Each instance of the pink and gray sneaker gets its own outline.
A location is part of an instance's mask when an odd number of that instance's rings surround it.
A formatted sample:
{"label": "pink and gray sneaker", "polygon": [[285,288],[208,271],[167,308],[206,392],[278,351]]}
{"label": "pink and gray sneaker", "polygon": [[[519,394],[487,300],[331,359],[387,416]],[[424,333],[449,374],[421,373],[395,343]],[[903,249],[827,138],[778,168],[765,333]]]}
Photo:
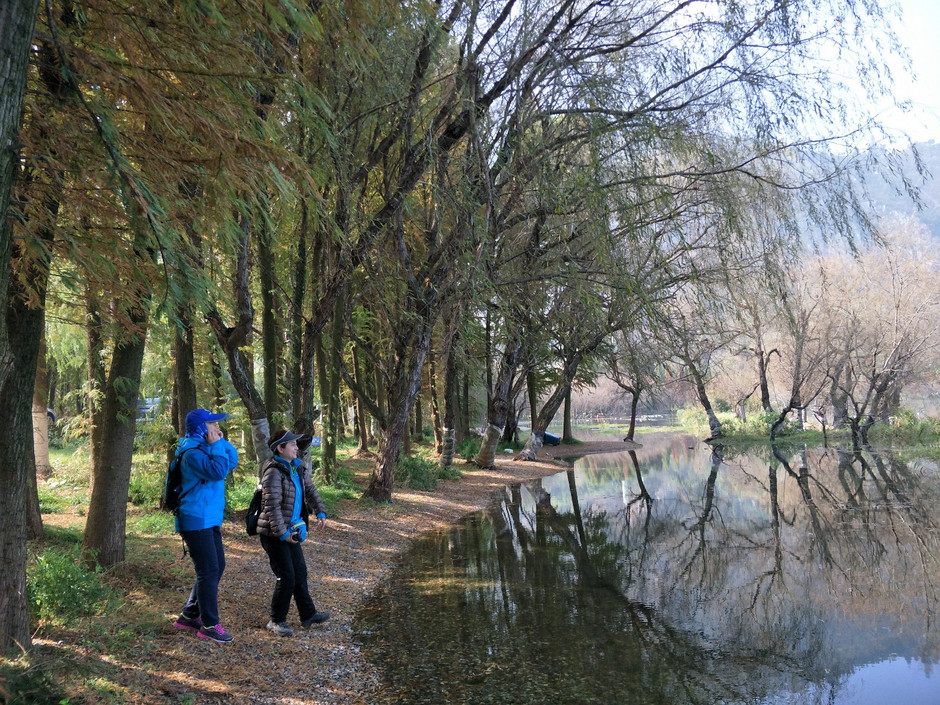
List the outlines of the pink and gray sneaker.
{"label": "pink and gray sneaker", "polygon": [[222,627],[221,623],[209,627],[203,626],[197,631],[197,635],[200,639],[211,640],[218,643],[225,643],[233,640],[233,636],[227,633]]}
{"label": "pink and gray sneaker", "polygon": [[203,625],[200,617],[190,618],[183,614],[181,614],[173,624],[177,629],[184,630],[188,630],[197,632],[201,629]]}

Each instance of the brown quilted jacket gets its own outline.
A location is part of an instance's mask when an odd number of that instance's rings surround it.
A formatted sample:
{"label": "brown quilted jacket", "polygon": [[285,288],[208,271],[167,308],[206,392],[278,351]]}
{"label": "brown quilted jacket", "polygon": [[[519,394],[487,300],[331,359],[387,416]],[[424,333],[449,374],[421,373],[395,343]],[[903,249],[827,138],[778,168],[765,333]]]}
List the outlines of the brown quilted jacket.
{"label": "brown quilted jacket", "polygon": [[[288,469],[272,457],[263,466],[261,479],[262,495],[262,505],[258,521],[257,533],[278,538],[288,530],[295,497],[295,487]],[[326,512],[325,506],[311,478],[307,465],[302,465],[300,469],[304,498],[301,509],[301,515],[305,521],[309,513],[317,514]]]}

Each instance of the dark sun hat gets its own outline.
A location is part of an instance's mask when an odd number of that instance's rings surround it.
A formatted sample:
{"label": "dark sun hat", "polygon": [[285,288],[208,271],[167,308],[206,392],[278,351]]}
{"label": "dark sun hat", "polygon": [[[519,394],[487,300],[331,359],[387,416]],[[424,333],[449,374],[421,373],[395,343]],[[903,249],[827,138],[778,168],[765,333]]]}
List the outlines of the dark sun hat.
{"label": "dark sun hat", "polygon": [[276,451],[278,446],[303,438],[304,434],[295,433],[290,431],[285,431],[277,436],[273,436],[270,438],[268,443],[269,447],[272,451]]}

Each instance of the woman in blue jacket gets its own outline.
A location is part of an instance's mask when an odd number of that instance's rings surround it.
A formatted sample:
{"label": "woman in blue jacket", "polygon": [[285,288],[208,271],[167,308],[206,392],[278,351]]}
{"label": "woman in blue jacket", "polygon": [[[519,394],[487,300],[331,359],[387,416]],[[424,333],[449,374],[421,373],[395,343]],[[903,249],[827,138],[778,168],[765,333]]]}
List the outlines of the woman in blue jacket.
{"label": "woman in blue jacket", "polygon": [[224,481],[239,460],[236,448],[224,438],[218,422],[228,416],[224,413],[213,413],[205,409],[195,409],[186,415],[186,436],[179,441],[176,451],[177,456],[183,455],[181,462],[182,482],[179,511],[176,518],[176,526],[192,559],[196,574],[196,579],[187,602],[174,624],[177,628],[194,631],[199,638],[224,643],[234,638],[222,628],[218,612],[218,586],[225,567],[225,559],[220,527],[222,523],[225,503]]}

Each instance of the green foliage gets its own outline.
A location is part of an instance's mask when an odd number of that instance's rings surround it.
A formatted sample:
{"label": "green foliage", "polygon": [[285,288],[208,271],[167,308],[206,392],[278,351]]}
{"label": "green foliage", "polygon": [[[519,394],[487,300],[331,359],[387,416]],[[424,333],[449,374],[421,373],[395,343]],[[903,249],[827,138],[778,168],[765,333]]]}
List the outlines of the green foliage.
{"label": "green foliage", "polygon": [[55,477],[60,478],[66,478],[74,482],[87,484],[90,476],[89,469],[89,450],[84,444],[74,442],[58,448],[50,449],[50,461],[55,469]]}
{"label": "green foliage", "polygon": [[61,705],[69,703],[61,686],[55,680],[53,675],[61,671],[62,663],[58,660],[53,664],[48,663],[33,650],[16,659],[10,660],[0,658],[0,698],[5,705]]}
{"label": "green foliage", "polygon": [[144,507],[157,507],[163,490],[166,472],[166,462],[165,457],[158,454],[151,454],[147,455],[135,454],[133,467],[130,479],[128,499],[132,505]]}
{"label": "green foliage", "polygon": [[452,464],[448,466],[443,466],[438,463],[436,466],[436,478],[442,480],[458,480],[462,478],[462,471],[456,466]]}
{"label": "green foliage", "polygon": [[88,438],[89,419],[83,415],[78,415],[69,417],[60,418],[57,424],[58,436],[64,444],[68,445],[83,441]]}
{"label": "green foliage", "polygon": [[65,512],[72,504],[67,497],[49,488],[44,484],[38,487],[39,506],[41,514],[53,514]]}
{"label": "green foliage", "polygon": [[700,406],[687,406],[680,409],[676,412],[677,422],[680,427],[694,432],[698,432],[703,428],[708,429],[708,420],[705,412]]}
{"label": "green foliage", "polygon": [[475,435],[463,439],[455,448],[455,455],[463,459],[468,462],[472,461],[478,454],[483,440],[481,436]]}
{"label": "green foliage", "polygon": [[[718,415],[726,435],[762,438],[769,438],[771,426],[778,416],[774,411],[766,412],[762,411],[748,414],[746,421],[742,421],[737,415],[730,413]],[[791,425],[789,418],[782,433],[785,433]]]}
{"label": "green foliage", "polygon": [[336,476],[333,484],[326,483],[321,476],[314,478],[319,493],[327,509],[328,517],[334,518],[338,515],[337,508],[340,501],[344,499],[354,499],[359,496],[360,491],[354,480],[353,473],[348,469],[339,466],[336,471]]}
{"label": "green foliage", "polygon": [[167,448],[172,447],[177,442],[177,436],[167,416],[162,414],[154,418],[136,423],[135,452],[152,453],[158,453],[165,452]]}
{"label": "green foliage", "polygon": [[241,468],[230,474],[225,486],[226,496],[226,509],[230,519],[232,513],[247,509],[257,486],[257,477],[253,471],[254,466],[252,463],[252,471],[248,472]]}
{"label": "green foliage", "polygon": [[436,464],[426,459],[418,457],[400,458],[395,468],[395,477],[398,484],[409,487],[413,489],[429,491],[435,489],[437,484],[436,471]]}
{"label": "green foliage", "polygon": [[36,619],[42,622],[67,625],[78,618],[110,611],[117,603],[117,593],[101,583],[101,568],[89,569],[82,560],[80,548],[76,546],[68,550],[48,548],[33,558],[27,565],[27,585],[31,614]]}
{"label": "green foliage", "polygon": [[940,439],[940,418],[918,417],[914,411],[907,409],[901,409],[892,416],[887,424],[877,424],[869,434],[869,439],[874,442],[902,441],[906,443],[926,444],[937,443]]}
{"label": "green foliage", "polygon": [[83,515],[88,502],[89,473],[87,449],[83,447],[67,446],[62,448],[50,449],[50,461],[54,470],[52,478],[38,484],[38,493],[41,511],[51,513],[73,511]]}
{"label": "green foliage", "polygon": [[174,517],[171,513],[162,511],[147,511],[141,514],[133,515],[128,516],[127,534],[165,535],[174,533],[175,529]]}
{"label": "green foliage", "polygon": [[439,480],[460,479],[462,472],[452,465],[448,467],[442,467],[438,462],[423,457],[413,456],[406,458],[401,458],[396,465],[395,472],[396,482],[400,485],[419,490],[430,491],[435,489]]}

